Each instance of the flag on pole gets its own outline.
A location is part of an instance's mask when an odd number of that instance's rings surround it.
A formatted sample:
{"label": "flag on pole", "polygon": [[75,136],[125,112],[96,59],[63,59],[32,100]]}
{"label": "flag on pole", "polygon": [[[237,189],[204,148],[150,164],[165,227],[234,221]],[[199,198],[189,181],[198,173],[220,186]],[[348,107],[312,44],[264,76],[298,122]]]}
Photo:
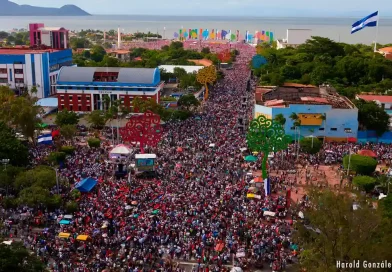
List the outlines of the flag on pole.
{"label": "flag on pole", "polygon": [[378,23],[378,11],[375,12],[354,23],[352,26],[351,34],[352,34],[366,27],[376,27]]}
{"label": "flag on pole", "polygon": [[264,179],[264,185],[265,195],[270,195],[271,193],[270,182],[269,178],[265,178],[267,179]]}
{"label": "flag on pole", "polygon": [[52,134],[51,133],[49,134],[45,134],[38,136],[38,143],[43,144],[52,144],[53,142],[52,138]]}

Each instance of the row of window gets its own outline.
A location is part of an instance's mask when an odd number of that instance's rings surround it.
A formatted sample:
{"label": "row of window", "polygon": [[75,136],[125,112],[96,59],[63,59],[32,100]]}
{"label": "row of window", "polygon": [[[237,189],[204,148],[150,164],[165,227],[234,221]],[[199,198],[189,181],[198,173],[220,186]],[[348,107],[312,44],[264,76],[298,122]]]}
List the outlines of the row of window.
{"label": "row of window", "polygon": [[[82,111],[82,107],[83,106],[79,105],[78,106],[74,108],[74,106],[73,105],[69,105],[69,110],[72,111]],[[65,105],[63,104],[61,104],[59,108],[59,110],[61,110],[65,108]],[[90,111],[91,109],[89,105],[86,107],[86,111]]]}
{"label": "row of window", "polygon": [[[73,96],[71,94],[70,96],[69,94],[68,98],[71,102],[73,100]],[[62,101],[64,100],[64,95],[60,95],[61,102]],[[81,95],[78,95],[77,97],[79,102],[80,100],[81,102],[81,97],[82,99]],[[88,101],[90,101],[90,96],[87,96],[86,99]]]}
{"label": "row of window", "polygon": [[[352,130],[349,128],[344,128],[344,132],[347,133],[352,133]],[[336,131],[339,129],[335,128],[330,128],[330,131]],[[323,131],[326,129],[322,128],[319,128],[319,131]],[[295,130],[295,127],[292,127],[289,129],[294,130]]]}
{"label": "row of window", "polygon": [[80,86],[82,87],[70,86],[57,86],[57,89],[62,90],[88,90],[107,91],[133,91],[148,92],[155,91],[155,88],[117,88],[99,87],[86,87]]}
{"label": "row of window", "polygon": [[[23,74],[23,69],[14,69],[15,74]],[[7,69],[5,68],[0,68],[0,74],[7,74]],[[13,70],[11,69],[10,69],[11,71]]]}

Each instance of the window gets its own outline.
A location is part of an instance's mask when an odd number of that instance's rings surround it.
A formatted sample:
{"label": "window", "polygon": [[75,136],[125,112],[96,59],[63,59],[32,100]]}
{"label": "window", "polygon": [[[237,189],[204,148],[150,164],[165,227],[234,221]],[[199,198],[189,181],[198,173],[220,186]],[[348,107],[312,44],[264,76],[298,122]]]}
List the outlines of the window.
{"label": "window", "polygon": [[79,104],[78,109],[78,111],[82,111],[82,108]]}
{"label": "window", "polygon": [[73,96],[71,94],[69,97],[69,100],[73,100]]}
{"label": "window", "polygon": [[16,78],[15,81],[15,83],[24,83],[24,79],[22,78]]}
{"label": "window", "polygon": [[337,128],[332,128],[329,130],[333,131],[337,131]]}
{"label": "window", "polygon": [[0,83],[8,83],[8,82],[7,78],[0,78]]}
{"label": "window", "polygon": [[87,111],[90,111],[90,106],[88,104],[87,108]]}
{"label": "window", "polygon": [[351,128],[344,128],[344,131],[347,133],[352,133],[352,132]]}
{"label": "window", "polygon": [[295,127],[292,127],[289,129],[294,130],[295,130]]}
{"label": "window", "polygon": [[90,96],[88,96],[86,97],[87,101],[90,101]]}
{"label": "window", "polygon": [[324,128],[319,128],[319,131],[324,131]]}
{"label": "window", "polygon": [[60,98],[62,100],[64,100],[64,95],[61,95]]}
{"label": "window", "polygon": [[79,95],[78,97],[78,102],[82,101],[81,100],[81,97]]}
{"label": "window", "polygon": [[73,105],[68,106],[70,107],[70,111],[73,111]]}
{"label": "window", "polygon": [[14,69],[15,74],[23,74],[23,69]]}
{"label": "window", "polygon": [[7,74],[7,69],[5,68],[0,68],[0,74]]}

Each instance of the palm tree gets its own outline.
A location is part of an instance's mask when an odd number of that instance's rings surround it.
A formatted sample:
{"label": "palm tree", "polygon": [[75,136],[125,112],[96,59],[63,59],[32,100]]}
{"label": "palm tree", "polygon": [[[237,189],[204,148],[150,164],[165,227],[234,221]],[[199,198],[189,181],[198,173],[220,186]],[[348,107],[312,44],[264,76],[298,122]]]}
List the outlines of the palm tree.
{"label": "palm tree", "polygon": [[315,130],[313,129],[309,129],[309,132],[312,134],[310,136],[312,139],[311,147],[313,148],[314,139],[314,135],[313,135]]}
{"label": "palm tree", "polygon": [[326,128],[326,114],[324,113],[320,115],[319,118],[320,119],[321,119],[324,124],[323,123],[324,129],[324,138],[323,142],[325,142],[326,135],[325,137],[326,131],[325,132]]}
{"label": "palm tree", "polygon": [[299,135],[297,140],[296,142],[296,134],[297,128],[299,128],[301,124],[301,122],[298,115],[297,114],[293,112],[289,117],[293,122],[295,130],[295,138],[294,136],[295,143],[297,142],[297,155],[299,152]]}
{"label": "palm tree", "polygon": [[284,127],[286,122],[286,119],[283,114],[277,114],[274,119],[275,121],[276,122],[280,124]]}

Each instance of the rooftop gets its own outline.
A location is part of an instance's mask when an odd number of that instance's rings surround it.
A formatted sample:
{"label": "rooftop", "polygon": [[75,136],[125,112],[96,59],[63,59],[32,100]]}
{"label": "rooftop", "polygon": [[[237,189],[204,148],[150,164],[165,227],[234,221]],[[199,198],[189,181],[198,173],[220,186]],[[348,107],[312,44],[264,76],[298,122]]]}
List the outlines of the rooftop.
{"label": "rooftop", "polygon": [[379,101],[381,103],[392,103],[392,96],[380,95],[357,95],[358,98],[368,101]]}
{"label": "rooftop", "polygon": [[66,30],[65,28],[61,27],[40,27],[42,28],[38,28],[38,30],[43,31],[55,31]]}
{"label": "rooftop", "polygon": [[305,85],[293,83],[285,83],[284,85],[279,87],[265,86],[261,86],[257,87],[256,95],[257,94],[261,95],[261,99],[257,99],[257,103],[269,107],[287,107],[292,104],[301,104],[324,105],[330,105],[334,108],[348,109],[355,108],[352,102],[344,96],[340,96],[332,86],[326,85],[322,85],[318,87],[311,85]]}
{"label": "rooftop", "polygon": [[68,67],[64,66],[61,69],[58,76],[58,84],[84,85],[96,83],[100,85],[115,85],[119,83],[150,86],[155,86],[159,84],[160,80],[160,70],[157,68],[126,68],[104,67]]}
{"label": "rooftop", "polygon": [[197,72],[201,69],[205,67],[203,66],[199,66],[181,65],[162,65],[157,68],[161,69],[165,69],[167,73],[173,73],[175,68],[180,68],[184,69],[187,73],[193,73]]}
{"label": "rooftop", "polygon": [[384,47],[386,48],[382,48],[377,51],[381,51],[383,53],[390,53],[388,54],[392,53],[392,47]]}
{"label": "rooftop", "polygon": [[206,59],[188,59],[188,61],[193,62],[198,65],[209,66],[210,66],[214,63],[210,60]]}
{"label": "rooftop", "polygon": [[112,53],[121,54],[128,54],[130,53],[129,50],[120,49],[116,50],[109,49],[105,51],[108,53]]}
{"label": "rooftop", "polygon": [[52,49],[33,49],[25,47],[21,47],[23,48],[0,48],[0,55],[19,55],[32,54],[47,53],[51,53],[60,51],[62,50]]}

